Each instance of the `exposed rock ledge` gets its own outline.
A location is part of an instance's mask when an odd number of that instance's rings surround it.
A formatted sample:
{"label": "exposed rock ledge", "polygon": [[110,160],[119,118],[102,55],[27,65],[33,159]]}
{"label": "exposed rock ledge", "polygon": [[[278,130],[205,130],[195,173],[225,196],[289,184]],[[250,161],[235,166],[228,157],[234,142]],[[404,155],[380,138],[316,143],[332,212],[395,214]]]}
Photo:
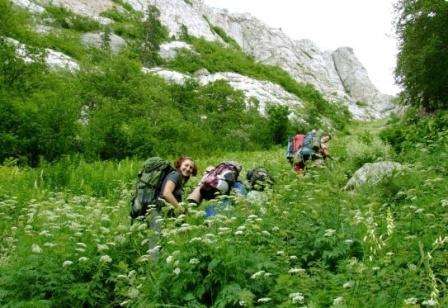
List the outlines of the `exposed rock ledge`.
{"label": "exposed rock ledge", "polygon": [[[45,61],[48,66],[53,69],[62,69],[67,70],[72,72],[80,70],[79,64],[70,57],[60,52],[50,49],[44,49],[45,57]],[[12,38],[6,38],[6,41],[16,48],[16,54],[26,62],[29,63],[33,61],[32,57],[28,51],[25,45]]]}
{"label": "exposed rock ledge", "polygon": [[199,84],[203,85],[220,80],[224,80],[228,82],[231,87],[237,90],[241,90],[244,94],[247,102],[255,98],[259,103],[259,110],[261,114],[266,114],[266,104],[271,103],[278,105],[285,105],[291,107],[291,108],[304,106],[298,97],[288,92],[278,85],[268,81],[264,81],[255,79],[232,72],[220,72],[212,74],[207,74],[205,70],[201,70],[200,74],[195,74],[195,77],[174,71],[161,68],[143,68],[143,72],[155,74],[172,83],[183,84],[189,79],[197,80]]}

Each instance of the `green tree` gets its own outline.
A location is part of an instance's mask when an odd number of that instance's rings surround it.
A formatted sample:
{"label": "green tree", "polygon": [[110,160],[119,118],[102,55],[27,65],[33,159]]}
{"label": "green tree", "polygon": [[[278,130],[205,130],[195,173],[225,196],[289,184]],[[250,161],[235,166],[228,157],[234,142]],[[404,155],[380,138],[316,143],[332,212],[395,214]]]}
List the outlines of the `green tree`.
{"label": "green tree", "polygon": [[156,6],[152,5],[149,5],[147,10],[148,14],[146,19],[143,23],[143,36],[143,42],[140,55],[141,60],[144,65],[149,66],[160,64],[161,60],[158,54],[160,44],[164,41],[168,39],[168,33],[159,20],[160,14]]}
{"label": "green tree", "polygon": [[448,83],[448,2],[444,0],[398,0],[395,4],[397,18],[395,24],[400,43],[396,72],[396,81],[405,87],[404,97],[407,104],[422,107],[428,111],[432,111],[447,107]]}
{"label": "green tree", "polygon": [[288,116],[289,114],[289,108],[286,106],[277,105],[273,105],[268,107],[267,111],[268,117],[268,123],[272,137],[273,144],[280,144],[284,143],[287,139],[289,124]]}

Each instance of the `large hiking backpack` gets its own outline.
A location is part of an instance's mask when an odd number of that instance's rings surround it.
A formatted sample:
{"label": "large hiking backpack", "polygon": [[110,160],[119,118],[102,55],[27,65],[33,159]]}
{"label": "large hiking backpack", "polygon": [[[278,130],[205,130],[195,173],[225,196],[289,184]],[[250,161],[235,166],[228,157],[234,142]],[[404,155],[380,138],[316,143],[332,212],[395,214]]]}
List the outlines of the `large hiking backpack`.
{"label": "large hiking backpack", "polygon": [[223,162],[218,165],[206,175],[202,182],[202,190],[207,191],[218,191],[223,194],[228,194],[232,186],[238,178],[239,174],[241,170],[241,165],[235,162]]}
{"label": "large hiking backpack", "polygon": [[305,137],[305,135],[301,134],[296,134],[295,136],[291,137],[288,141],[288,143],[286,157],[289,160],[291,160],[297,152],[298,151],[300,150],[303,145]]}
{"label": "large hiking backpack", "polygon": [[321,141],[322,131],[320,130],[316,131],[314,131],[308,132],[305,136],[303,143],[303,147],[306,148],[304,147],[314,150],[312,151],[317,151],[320,149],[321,145]]}
{"label": "large hiking backpack", "polygon": [[169,162],[158,157],[151,157],[144,162],[142,170],[139,172],[134,194],[131,203],[131,210],[130,215],[132,219],[146,215],[147,210],[150,205],[157,206],[158,204],[158,199],[163,181],[168,173],[174,170],[174,169]]}
{"label": "large hiking backpack", "polygon": [[246,178],[252,190],[263,191],[264,191],[265,188],[270,187],[274,184],[274,180],[272,176],[270,175],[266,169],[260,167],[256,167],[248,171],[246,175]]}

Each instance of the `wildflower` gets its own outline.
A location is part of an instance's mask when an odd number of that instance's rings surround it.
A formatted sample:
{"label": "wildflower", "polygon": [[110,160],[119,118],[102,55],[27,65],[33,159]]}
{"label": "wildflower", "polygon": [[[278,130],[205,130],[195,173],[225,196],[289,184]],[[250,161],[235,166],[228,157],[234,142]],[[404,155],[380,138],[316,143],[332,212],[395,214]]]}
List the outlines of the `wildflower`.
{"label": "wildflower", "polygon": [[220,232],[224,232],[222,233],[230,231],[231,229],[227,227],[222,227],[218,228],[219,233]]}
{"label": "wildflower", "polygon": [[261,270],[263,271],[259,271],[255,273],[251,276],[251,279],[255,279],[264,274],[265,274],[265,271]]}
{"label": "wildflower", "polygon": [[275,226],[272,228],[273,233],[274,232],[276,232],[280,230],[279,227]]}
{"label": "wildflower", "polygon": [[418,301],[418,299],[414,297],[410,297],[412,298],[405,299],[404,302],[405,304],[410,305],[416,305]]}
{"label": "wildflower", "polygon": [[86,248],[87,246],[85,243],[79,242],[77,243],[76,244],[76,245],[81,247]]}
{"label": "wildflower", "polygon": [[422,302],[422,305],[427,306],[436,306],[438,304],[436,300],[432,299],[428,299],[430,300],[426,300]]}
{"label": "wildflower", "polygon": [[291,257],[290,255],[290,260],[297,260],[298,259],[297,256],[293,255]]}
{"label": "wildflower", "polygon": [[245,307],[246,305],[245,301],[244,300],[240,300],[239,303],[240,306]]}
{"label": "wildflower", "polygon": [[149,255],[143,255],[139,257],[137,261],[138,262],[140,263],[145,262],[150,260],[151,256]]}
{"label": "wildflower", "polygon": [[342,305],[344,302],[344,298],[342,296],[335,298],[333,301],[333,305]]}
{"label": "wildflower", "polygon": [[291,274],[302,274],[306,272],[304,269],[300,268],[293,268],[289,270],[288,273]]}
{"label": "wildflower", "polygon": [[344,242],[348,245],[350,245],[354,243],[355,242],[351,239],[346,239]]}
{"label": "wildflower", "polygon": [[181,271],[179,267],[176,267],[173,271],[174,274],[179,275]]}
{"label": "wildflower", "polygon": [[145,239],[141,241],[140,245],[143,246],[150,241],[148,240],[150,239]]}
{"label": "wildflower", "polygon": [[125,306],[131,301],[127,300],[126,300],[122,302],[121,301],[120,306]]}
{"label": "wildflower", "polygon": [[137,298],[139,294],[139,290],[136,288],[130,288],[128,292],[127,291],[127,296],[132,299],[135,298]]}
{"label": "wildflower", "polygon": [[142,231],[146,229],[147,227],[147,225],[143,223],[139,225],[137,229],[138,231]]}
{"label": "wildflower", "polygon": [[38,244],[33,244],[31,248],[31,250],[33,253],[37,253],[38,254],[42,253],[42,250]]}
{"label": "wildflower", "polygon": [[174,258],[172,255],[168,256],[166,259],[166,263],[169,264],[173,262]]}
{"label": "wildflower", "polygon": [[85,252],[85,249],[83,248],[76,248],[75,250],[82,253],[83,252]]}
{"label": "wildflower", "polygon": [[100,261],[105,263],[109,263],[112,262],[112,258],[111,257],[107,255],[104,255],[100,257]]}
{"label": "wildflower", "polygon": [[73,265],[73,262],[69,260],[67,260],[63,262],[63,267],[67,267],[71,265],[72,263]]}
{"label": "wildflower", "polygon": [[334,235],[336,232],[336,230],[332,229],[328,229],[326,230],[325,231],[324,236],[326,237],[330,237]]}
{"label": "wildflower", "polygon": [[88,258],[86,257],[81,257],[77,260],[80,262],[84,262],[88,260]]}
{"label": "wildflower", "polygon": [[234,234],[237,235],[242,235],[245,233],[241,230],[236,231]]}
{"label": "wildflower", "polygon": [[264,230],[262,232],[263,235],[270,236],[271,235],[268,231]]}
{"label": "wildflower", "polygon": [[47,242],[42,245],[50,248],[52,248],[56,246],[56,244],[51,242]]}
{"label": "wildflower", "polygon": [[109,249],[109,247],[105,244],[97,244],[97,250],[100,252],[104,251]]}
{"label": "wildflower", "polygon": [[195,265],[200,263],[199,259],[195,258],[193,258],[189,260],[189,264]]}
{"label": "wildflower", "polygon": [[266,303],[271,301],[272,299],[267,297],[266,298],[262,298],[258,299],[257,303]]}
{"label": "wildflower", "polygon": [[148,252],[148,254],[153,255],[158,253],[161,247],[162,246],[158,245],[154,247],[155,248],[150,249],[146,252]]}
{"label": "wildflower", "polygon": [[297,293],[293,293],[289,294],[289,297],[293,303],[298,303],[302,304],[303,303],[305,298],[304,297],[302,293],[298,292]]}
{"label": "wildflower", "polygon": [[247,228],[243,225],[242,225],[238,227],[237,230],[241,230],[242,231],[246,229]]}
{"label": "wildflower", "polygon": [[281,251],[277,251],[276,254],[279,256],[283,256],[285,253],[282,249]]}
{"label": "wildflower", "polygon": [[352,288],[354,286],[354,282],[353,281],[349,281],[343,284],[343,288]]}

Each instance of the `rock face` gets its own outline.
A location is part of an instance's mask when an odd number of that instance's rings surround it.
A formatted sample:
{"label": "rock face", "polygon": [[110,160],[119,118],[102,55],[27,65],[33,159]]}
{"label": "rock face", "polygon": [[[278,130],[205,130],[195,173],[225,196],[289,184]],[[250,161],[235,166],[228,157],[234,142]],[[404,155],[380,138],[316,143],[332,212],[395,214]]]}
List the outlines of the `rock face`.
{"label": "rock face", "polygon": [[[178,36],[182,24],[192,24],[197,15],[192,11],[197,11],[202,18],[213,25],[221,28],[241,46],[244,51],[263,63],[280,66],[299,82],[310,83],[323,93],[326,98],[346,103],[354,117],[360,119],[380,118],[387,115],[387,111],[393,108],[391,104],[391,97],[380,93],[371,82],[364,67],[356,58],[352,50],[339,49],[334,52],[320,50],[311,40],[293,40],[287,36],[279,29],[272,28],[248,14],[232,14],[225,10],[213,9],[205,6],[201,0],[190,0],[192,4],[182,18],[178,17],[179,8],[184,6],[184,0],[155,1],[151,2],[158,6],[162,16],[161,20],[173,35]],[[216,40],[216,35],[210,36],[211,28],[205,30],[201,20],[201,27],[195,27],[191,34],[211,40]],[[353,78],[349,78],[344,72],[358,72]],[[356,80],[358,76],[362,80]]]}
{"label": "rock face", "polygon": [[384,178],[391,175],[395,171],[402,170],[403,166],[400,164],[395,162],[383,161],[384,162],[368,163],[364,164],[361,168],[356,171],[350,180],[346,183],[345,189],[353,189],[365,184],[376,184]]}
{"label": "rock face", "polygon": [[[371,119],[385,117],[392,108],[391,97],[380,93],[369,79],[367,72],[350,48],[339,48],[334,51],[321,51],[311,40],[292,40],[279,29],[272,28],[248,14],[232,14],[226,10],[214,9],[207,6],[200,0],[123,0],[136,10],[146,12],[149,5],[154,5],[160,10],[160,20],[167,28],[171,36],[180,37],[184,26],[190,35],[204,38],[210,41],[224,41],[215,31],[214,26],[222,29],[241,46],[242,50],[261,62],[281,67],[295,79],[300,82],[312,84],[317,89],[328,99],[341,102],[347,105],[356,119]],[[30,4],[49,4],[66,7],[79,14],[93,18],[104,24],[112,22],[111,20],[100,16],[101,12],[120,5],[110,0],[13,0],[31,9]],[[179,43],[172,45],[167,44],[168,48],[163,54],[168,59],[172,58],[178,48],[174,45]]]}
{"label": "rock face", "polygon": [[180,50],[185,49],[191,51],[193,50],[191,45],[181,41],[174,41],[166,43],[160,45],[160,47],[159,54],[162,59],[167,60],[171,60],[175,58],[177,54]]}
{"label": "rock face", "polygon": [[89,17],[97,21],[101,24],[106,25],[112,23],[112,20],[108,18],[100,16],[101,13],[115,6],[114,2],[110,0],[97,0],[93,1],[85,0],[34,0],[38,3],[44,5],[60,6],[70,10],[77,14]]}
{"label": "rock face", "polygon": [[352,48],[346,47],[339,48],[333,52],[332,57],[337,71],[346,92],[355,101],[355,105],[360,105],[370,103],[371,107],[368,111],[371,112],[371,117],[376,118],[380,118],[385,113],[386,113],[395,107],[391,104],[392,96],[386,95],[379,92],[369,79],[368,74],[366,70],[355,56]]}
{"label": "rock face", "polygon": [[154,74],[159,76],[168,82],[180,85],[183,85],[189,79],[191,79],[191,76],[171,70],[167,70],[162,68],[157,67],[149,69],[144,67],[142,70],[145,73],[149,73]]}
{"label": "rock face", "polygon": [[[50,49],[45,49],[44,54],[45,52],[45,61],[48,66],[53,69],[61,69],[68,70],[72,72],[79,70],[79,66],[78,63],[68,56],[60,52]],[[26,46],[16,40],[9,38],[5,38],[9,43],[16,48],[16,54],[26,62],[30,62],[34,61],[32,56],[28,52]]]}
{"label": "rock face", "polygon": [[146,73],[152,73],[157,75],[169,82],[182,85],[189,79],[193,79],[203,85],[220,80],[224,80],[228,82],[230,86],[236,90],[240,90],[243,92],[248,103],[253,99],[257,100],[259,104],[258,108],[261,114],[266,114],[266,105],[269,103],[288,106],[292,108],[303,106],[299,98],[286,91],[279,85],[266,81],[261,81],[238,74],[230,72],[223,72],[211,74],[208,74],[203,71],[199,74],[195,74],[195,77],[177,72],[163,69],[164,68],[155,68],[149,69],[145,68],[142,70]]}
{"label": "rock face", "polygon": [[[81,41],[84,45],[93,47],[97,48],[101,48],[104,45],[105,41],[104,35],[106,35],[102,32],[91,32],[89,33],[84,33],[81,37]],[[117,35],[113,33],[112,32],[109,36],[109,45],[112,52],[116,54],[117,53],[126,46],[126,42],[124,39]]]}
{"label": "rock face", "polygon": [[12,3],[22,8],[30,11],[30,12],[39,14],[44,12],[45,10],[43,7],[29,0],[12,0]]}
{"label": "rock face", "polygon": [[262,115],[266,114],[266,107],[268,103],[272,103],[276,105],[283,105],[291,107],[300,107],[302,104],[298,97],[286,91],[280,86],[271,82],[258,80],[232,72],[222,72],[208,75],[203,75],[199,77],[199,83],[203,85],[220,80],[226,80],[232,88],[243,91],[247,99],[253,98],[259,102],[259,110]]}

